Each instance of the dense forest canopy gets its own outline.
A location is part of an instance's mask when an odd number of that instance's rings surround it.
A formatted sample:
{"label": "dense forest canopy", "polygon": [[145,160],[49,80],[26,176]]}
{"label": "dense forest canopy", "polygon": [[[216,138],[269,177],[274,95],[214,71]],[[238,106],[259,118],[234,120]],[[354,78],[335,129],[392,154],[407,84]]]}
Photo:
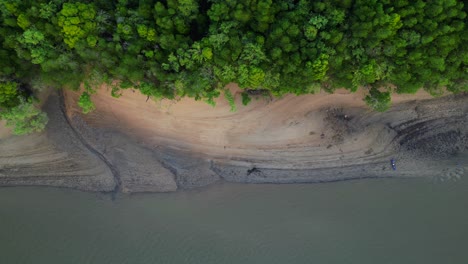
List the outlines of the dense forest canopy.
{"label": "dense forest canopy", "polygon": [[467,8],[461,0],[220,0],[122,0],[116,1],[0,0],[0,108],[3,114],[21,105],[30,103],[31,92],[47,86],[77,89],[84,83],[85,91],[78,102],[86,112],[93,110],[92,93],[99,84],[107,83],[113,86],[112,95],[118,97],[120,90],[133,87],[149,97],[162,98],[191,97],[214,105],[214,99],[223,93],[232,104],[234,96],[224,89],[226,83],[235,82],[244,90],[242,102],[249,102],[249,92],[259,90],[278,96],[289,93],[300,94],[312,93],[321,88],[331,92],[342,87],[355,91],[361,86],[370,91],[365,101],[379,111],[388,108],[389,92],[413,93],[422,87],[435,96],[446,90],[456,93],[468,90],[468,47]]}

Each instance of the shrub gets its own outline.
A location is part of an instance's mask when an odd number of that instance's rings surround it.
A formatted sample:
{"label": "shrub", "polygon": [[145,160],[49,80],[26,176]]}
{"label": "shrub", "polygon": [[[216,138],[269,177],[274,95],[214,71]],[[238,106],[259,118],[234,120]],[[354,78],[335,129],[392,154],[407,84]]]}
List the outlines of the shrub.
{"label": "shrub", "polygon": [[18,93],[18,84],[15,82],[1,82],[0,85],[0,107],[5,108],[9,108],[15,106],[19,104]]}
{"label": "shrub", "polygon": [[78,104],[82,109],[83,113],[86,114],[94,110],[95,109],[95,105],[94,104],[91,100],[91,98],[88,92],[83,92],[79,98],[78,103]]}
{"label": "shrub", "polygon": [[225,97],[227,100],[231,108],[230,110],[231,112],[235,112],[237,109],[235,104],[235,100],[233,95],[229,89],[226,89],[224,92]]}
{"label": "shrub", "polygon": [[378,88],[372,87],[369,92],[369,95],[366,96],[364,100],[368,106],[369,106],[373,109],[380,112],[383,112],[390,108],[391,103],[391,99],[390,92],[382,92],[377,89]]}
{"label": "shrub", "polygon": [[48,121],[47,115],[33,105],[32,100],[26,101],[22,99],[20,104],[12,108],[0,112],[0,118],[6,120],[6,125],[13,128],[13,134],[18,135],[30,134],[30,133],[43,131]]}
{"label": "shrub", "polygon": [[247,92],[244,92],[240,95],[242,95],[242,104],[245,106],[249,104],[251,100],[251,99]]}

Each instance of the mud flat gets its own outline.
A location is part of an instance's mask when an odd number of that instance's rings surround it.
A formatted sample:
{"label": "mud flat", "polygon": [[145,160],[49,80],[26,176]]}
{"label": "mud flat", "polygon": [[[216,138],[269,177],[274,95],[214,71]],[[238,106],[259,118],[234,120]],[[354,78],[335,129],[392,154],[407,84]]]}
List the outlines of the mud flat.
{"label": "mud flat", "polygon": [[[457,178],[465,175],[468,168],[467,154],[468,146],[468,95],[446,96],[434,99],[423,93],[412,96],[395,96],[393,108],[384,113],[376,113],[365,108],[361,94],[349,94],[343,91],[331,95],[323,93],[317,95],[289,96],[279,99],[257,97],[245,108],[237,101],[238,110],[234,113],[223,99],[218,100],[215,109],[205,103],[186,99],[175,101],[151,101],[136,91],[126,90],[118,100],[112,97],[104,86],[93,98],[97,109],[89,115],[82,115],[76,107],[77,93],[66,91],[62,103],[58,95],[53,94],[45,106],[52,120],[45,134],[22,137],[11,137],[1,140],[0,169],[0,185],[52,185],[90,190],[134,192],[164,192],[207,185],[220,181],[251,183],[302,183],[336,181],[351,179],[389,177],[443,177],[455,173]],[[389,163],[392,158],[396,160],[397,170],[393,171]],[[238,88],[231,86],[233,93],[238,92]]]}

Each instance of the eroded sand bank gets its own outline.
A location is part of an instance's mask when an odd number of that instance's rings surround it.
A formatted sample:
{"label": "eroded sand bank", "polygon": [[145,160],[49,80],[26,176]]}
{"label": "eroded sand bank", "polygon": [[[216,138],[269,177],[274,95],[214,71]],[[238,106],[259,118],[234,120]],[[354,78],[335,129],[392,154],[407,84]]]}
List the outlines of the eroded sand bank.
{"label": "eroded sand bank", "polygon": [[[0,186],[37,185],[67,187],[93,191],[112,191],[117,187],[113,174],[103,161],[98,158],[81,143],[78,137],[68,125],[61,109],[58,94],[52,94],[43,107],[50,119],[46,132],[23,136],[8,136],[6,131],[0,139]],[[8,131],[4,126],[1,130]]]}
{"label": "eroded sand bank", "polygon": [[[444,177],[449,174],[463,174],[467,165],[464,160],[468,144],[468,95],[461,95],[432,99],[425,93],[409,96],[394,96],[394,106],[387,113],[377,113],[367,110],[362,100],[363,94],[349,94],[343,90],[331,95],[323,93],[317,95],[289,96],[278,99],[259,97],[253,100],[249,106],[241,106],[239,94],[237,98],[238,111],[232,113],[225,99],[219,99],[215,108],[192,99],[152,101],[135,91],[125,90],[119,99],[112,98],[109,91],[104,87],[92,97],[97,109],[89,115],[82,115],[76,107],[77,93],[68,91],[65,94],[66,111],[72,127],[87,147],[98,153],[92,157],[107,166],[114,177],[116,189],[129,192],[148,191],[168,191],[205,185],[221,180],[254,183],[280,183],[332,181],[348,179],[376,177]],[[396,159],[398,168],[394,172],[390,166],[390,158]],[[2,139],[3,144],[17,139]],[[231,86],[233,93],[239,92],[236,87]]]}

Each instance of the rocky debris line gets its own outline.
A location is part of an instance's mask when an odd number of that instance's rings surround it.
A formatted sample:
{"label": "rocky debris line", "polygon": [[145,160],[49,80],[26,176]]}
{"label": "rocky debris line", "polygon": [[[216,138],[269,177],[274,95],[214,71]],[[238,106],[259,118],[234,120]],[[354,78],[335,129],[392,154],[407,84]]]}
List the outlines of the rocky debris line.
{"label": "rocky debris line", "polygon": [[49,118],[49,122],[45,133],[11,137],[0,140],[0,186],[37,185],[42,185],[73,188],[90,191],[111,191],[115,189],[116,183],[111,171],[98,157],[86,149],[70,128],[61,112],[59,98],[56,94],[52,94],[44,106]]}
{"label": "rocky debris line", "polygon": [[468,150],[468,108],[467,95],[456,97],[454,96],[447,100],[435,100],[430,103],[418,104],[414,109],[418,116],[417,118],[398,124],[392,124],[392,129],[398,132],[396,139],[404,150],[413,152],[418,155],[430,157],[434,159],[440,159],[449,158],[464,151]]}
{"label": "rocky debris line", "polygon": [[[255,168],[257,167],[250,168],[222,163],[215,163],[212,170],[216,171],[224,180],[231,182],[246,183],[313,183],[332,182],[348,180],[376,178],[384,178],[395,177],[390,173],[381,173],[381,168],[385,164],[374,164],[367,166],[361,166],[339,167],[333,168],[311,169],[305,170],[287,169]],[[398,176],[401,178],[408,176],[403,174]]]}

